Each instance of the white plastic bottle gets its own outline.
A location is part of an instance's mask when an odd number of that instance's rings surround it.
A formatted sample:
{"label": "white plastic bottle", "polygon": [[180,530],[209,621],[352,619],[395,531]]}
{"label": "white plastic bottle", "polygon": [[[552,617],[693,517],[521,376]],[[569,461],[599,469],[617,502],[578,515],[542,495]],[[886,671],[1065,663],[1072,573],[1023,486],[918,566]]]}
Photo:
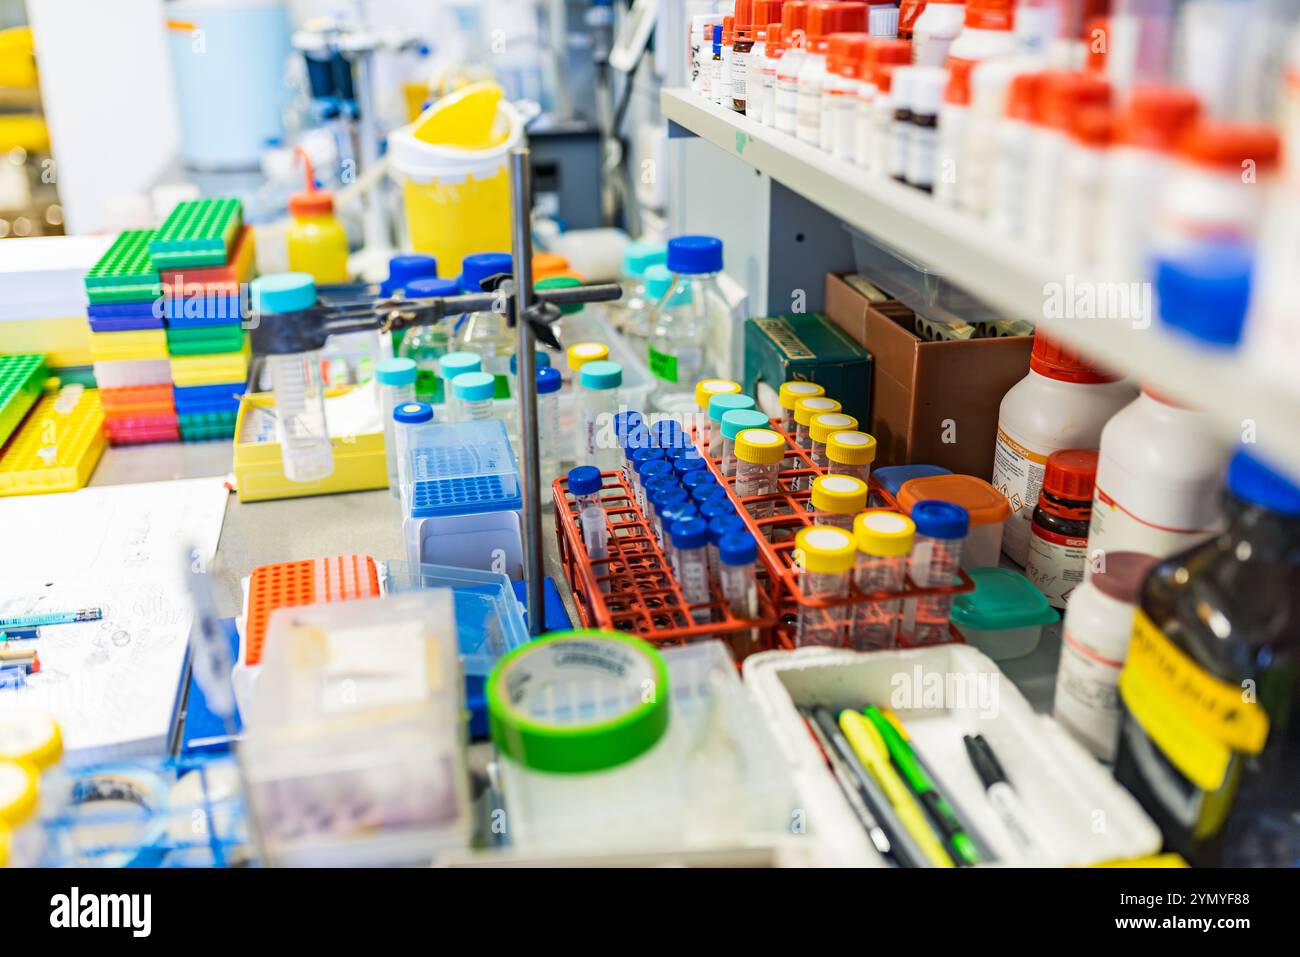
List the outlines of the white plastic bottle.
{"label": "white plastic bottle", "polygon": [[768,25],[763,45],[760,73],[761,92],[759,100],[760,108],[756,117],[761,124],[768,126],[775,126],[775,87],[777,66],[785,50],[780,22],[774,22]]}
{"label": "white plastic bottle", "polygon": [[933,189],[936,164],[938,129],[938,116],[948,78],[947,71],[940,67],[912,67],[910,121],[912,128],[908,148],[905,178],[908,184],[928,192]]}
{"label": "white plastic bottle", "polygon": [[911,117],[912,95],[914,86],[913,79],[918,68],[907,66],[900,66],[893,69],[889,101],[892,107],[892,116],[889,126],[888,149],[885,159],[884,173],[890,178],[905,182],[913,132]]}
{"label": "white plastic bottle", "polygon": [[829,48],[829,35],[835,31],[839,4],[827,2],[813,2],[809,8],[806,25],[805,54],[798,73],[796,91],[796,137],[817,147],[821,142],[822,126],[821,122],[823,90],[828,80],[827,59]]}
{"label": "white plastic bottle", "polygon": [[1100,208],[1097,198],[1101,194],[1113,128],[1113,114],[1107,107],[1090,106],[1080,110],[1072,117],[1063,178],[1064,184],[1055,247],[1067,268],[1090,270],[1095,267],[1100,251]]}
{"label": "white plastic bottle", "polygon": [[[970,0],[965,4],[963,26],[948,48],[948,56],[955,60],[981,61],[1015,54],[1017,47],[1013,26],[1014,0]],[[929,3],[916,23],[918,27],[929,12]],[[917,41],[914,27],[914,43]]]}
{"label": "white plastic bottle", "polygon": [[1160,189],[1168,179],[1176,145],[1198,114],[1199,104],[1194,94],[1184,88],[1169,86],[1144,86],[1131,89],[1127,103],[1118,118],[1101,193],[1099,255],[1101,271],[1110,278],[1121,281],[1145,280],[1152,226]]}
{"label": "white plastic bottle", "polygon": [[1036,72],[1018,74],[1013,78],[1008,89],[1005,113],[997,126],[996,158],[992,178],[992,193],[988,219],[991,228],[1008,237],[1022,239],[1026,231],[1025,184],[1028,173],[1030,146],[1038,93],[1043,74]]}
{"label": "white plastic bottle", "polygon": [[1121,717],[1117,686],[1132,632],[1135,609],[1143,581],[1160,559],[1132,552],[1109,553],[1105,567],[1074,589],[1065,613],[1052,715],[1099,759],[1109,762],[1114,760]]}
{"label": "white plastic bottle", "polygon": [[[767,0],[753,0],[751,23],[749,27],[749,35],[752,39],[752,44],[744,56],[745,115],[753,119],[761,121],[763,91],[763,66],[765,55],[770,10],[772,3]],[[778,9],[781,0],[775,0]],[[733,97],[735,92],[733,85]]]}
{"label": "white plastic bottle", "polygon": [[1144,388],[1141,395],[1109,421],[1102,433],[1089,542],[1089,571],[1113,551],[1136,551],[1164,558],[1197,544],[1224,528],[1221,498],[1231,448],[1219,440],[1204,413],[1178,406]]}
{"label": "white plastic bottle", "polygon": [[1103,427],[1111,417],[1134,398],[1133,386],[1084,362],[1076,354],[1041,334],[1036,335],[1029,374],[1005,394],[1000,407],[991,484],[1007,497],[1012,513],[1004,528],[1002,552],[1023,567],[1028,557],[1031,518],[1039,497],[1047,458],[1050,453],[1065,448],[1098,449]]}
{"label": "white plastic bottle", "polygon": [[948,67],[949,74],[940,111],[936,150],[933,194],[937,202],[948,207],[956,207],[958,203],[960,175],[960,155],[968,120],[970,99],[970,75],[974,64],[970,61],[957,61]]}
{"label": "white plastic bottle", "polygon": [[918,66],[945,66],[951,46],[962,30],[965,23],[966,7],[965,3],[942,2],[927,4],[913,27],[913,63]]}
{"label": "white plastic bottle", "polygon": [[830,37],[828,53],[828,70],[830,75],[823,96],[823,129],[829,132],[829,150],[836,158],[852,162],[856,143],[856,128],[858,93],[861,86],[860,71],[867,38],[865,34],[841,33]]}
{"label": "white plastic bottle", "polygon": [[965,131],[959,148],[958,161],[960,172],[958,187],[958,203],[969,215],[982,220],[987,219],[993,196],[993,174],[997,159],[997,130],[1005,114],[1008,90],[1012,81],[1018,74],[1039,68],[1041,61],[1018,57],[1000,57],[975,62],[970,73],[970,103]]}
{"label": "white plastic bottle", "polygon": [[692,19],[691,42],[690,86],[693,93],[706,98],[710,98],[710,74],[712,47],[712,34],[714,25],[720,23],[720,15],[715,13],[698,14]]}
{"label": "white plastic bottle", "polygon": [[911,44],[904,40],[872,38],[865,43],[860,69],[861,81],[858,89],[855,132],[854,163],[866,169],[873,170],[877,159],[876,119],[876,101],[880,94],[879,78],[883,70],[910,63],[911,55]]}
{"label": "white plastic bottle", "polygon": [[721,85],[718,103],[726,109],[732,109],[733,91],[733,71],[735,28],[735,17],[726,15],[723,20],[723,27],[721,35],[721,65],[720,69]]}
{"label": "white plastic bottle", "polygon": [[804,61],[805,27],[809,4],[803,0],[791,0],[782,7],[782,27],[783,51],[776,69],[774,84],[774,125],[777,130],[794,135],[796,130],[796,117],[799,74]]}

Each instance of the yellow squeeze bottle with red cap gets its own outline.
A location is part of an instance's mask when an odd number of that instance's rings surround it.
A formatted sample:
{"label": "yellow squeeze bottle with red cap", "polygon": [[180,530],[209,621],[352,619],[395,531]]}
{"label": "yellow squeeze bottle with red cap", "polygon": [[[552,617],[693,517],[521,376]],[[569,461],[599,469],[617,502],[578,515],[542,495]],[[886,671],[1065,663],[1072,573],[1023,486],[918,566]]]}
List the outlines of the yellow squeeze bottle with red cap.
{"label": "yellow squeeze bottle with red cap", "polygon": [[348,246],[345,230],[334,214],[332,192],[316,189],[313,165],[305,151],[298,147],[296,154],[301,157],[306,170],[306,188],[290,197],[288,206],[292,219],[287,235],[289,271],[310,274],[318,285],[347,282],[351,278],[347,268]]}

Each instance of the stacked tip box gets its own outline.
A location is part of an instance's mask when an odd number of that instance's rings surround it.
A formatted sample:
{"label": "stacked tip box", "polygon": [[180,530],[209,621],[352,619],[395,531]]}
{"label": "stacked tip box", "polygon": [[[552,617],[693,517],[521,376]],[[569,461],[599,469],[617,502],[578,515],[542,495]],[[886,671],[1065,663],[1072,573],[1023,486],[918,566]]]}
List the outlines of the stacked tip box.
{"label": "stacked tip box", "polygon": [[253,272],[254,250],[252,228],[243,224],[240,202],[234,199],[205,199],[180,203],[159,229],[149,245],[152,261],[159,266],[165,317],[165,339],[180,437],[187,441],[232,438],[240,400],[245,390],[249,360],[249,344],[243,324],[248,302],[246,291]]}
{"label": "stacked tip box", "polygon": [[105,433],[112,444],[121,445],[179,439],[178,419],[174,408],[161,296],[161,278],[151,259],[150,246],[157,234],[151,229],[135,229],[122,232],[104,255],[86,274],[85,283],[89,301],[90,349],[103,412]]}

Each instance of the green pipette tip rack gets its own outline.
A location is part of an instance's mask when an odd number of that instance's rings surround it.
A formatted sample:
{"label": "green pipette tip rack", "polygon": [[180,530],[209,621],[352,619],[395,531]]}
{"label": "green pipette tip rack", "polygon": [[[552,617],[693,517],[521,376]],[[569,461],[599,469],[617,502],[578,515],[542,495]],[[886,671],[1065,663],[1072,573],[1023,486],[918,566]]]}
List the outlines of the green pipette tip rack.
{"label": "green pipette tip rack", "polygon": [[234,409],[229,411],[182,414],[177,417],[182,441],[202,441],[233,438],[238,411]]}
{"label": "green pipette tip rack", "polygon": [[203,327],[169,328],[165,331],[170,354],[184,356],[236,352],[242,350],[244,344],[245,332],[238,324]]}
{"label": "green pipette tip rack", "polygon": [[242,224],[242,205],[236,198],[213,198],[187,201],[178,204],[157,231],[148,247],[155,266],[163,269],[225,265]]}
{"label": "green pipette tip rack", "polygon": [[161,295],[160,276],[150,256],[149,247],[156,231],[149,229],[124,230],[85,276],[85,285],[90,303],[95,304],[149,300]]}
{"label": "green pipette tip rack", "polygon": [[36,354],[21,354],[17,355],[0,355],[0,445],[4,444],[42,393],[47,376],[45,356]]}

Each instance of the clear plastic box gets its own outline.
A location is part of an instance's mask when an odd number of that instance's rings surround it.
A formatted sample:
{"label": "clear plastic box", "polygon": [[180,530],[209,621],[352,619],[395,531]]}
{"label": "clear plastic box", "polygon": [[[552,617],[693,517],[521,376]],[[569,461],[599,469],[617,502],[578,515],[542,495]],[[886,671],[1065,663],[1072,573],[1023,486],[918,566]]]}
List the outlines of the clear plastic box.
{"label": "clear plastic box", "polygon": [[[605,771],[577,774],[550,773],[529,769],[504,756],[500,757],[509,841],[515,848],[579,850],[586,848],[676,849],[780,842],[790,831],[796,814],[793,784],[775,741],[743,687],[731,655],[721,641],[706,641],[661,651],[669,674],[670,714],[668,730],[652,749],[634,760]],[[596,701],[569,701],[577,709],[600,707]]]}
{"label": "clear plastic box", "polygon": [[464,742],[463,684],[458,656],[451,589],[438,589],[349,602],[279,609],[272,614],[257,696],[248,719],[245,745],[253,806],[270,864],[288,866],[384,866],[429,864],[440,848],[466,846],[471,827]]}
{"label": "clear plastic box", "polygon": [[446,423],[433,422],[415,427],[408,434],[410,490],[404,490],[403,501],[410,501],[409,514],[414,518],[428,518],[522,509],[519,473],[514,454],[503,423],[499,419],[474,422]]}

